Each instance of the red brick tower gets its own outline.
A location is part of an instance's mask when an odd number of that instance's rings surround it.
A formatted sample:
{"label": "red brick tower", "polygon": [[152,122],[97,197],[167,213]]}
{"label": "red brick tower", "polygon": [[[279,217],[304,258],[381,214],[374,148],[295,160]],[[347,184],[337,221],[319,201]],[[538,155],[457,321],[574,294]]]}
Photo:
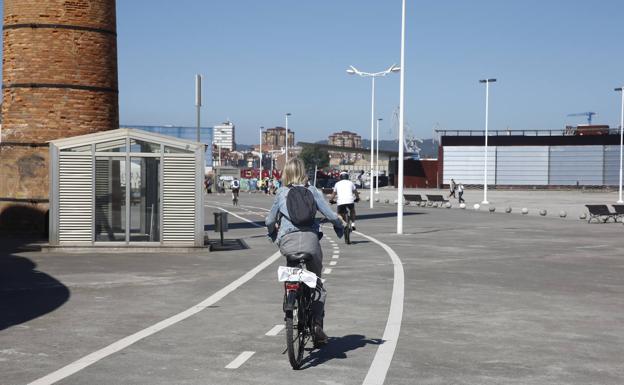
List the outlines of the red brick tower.
{"label": "red brick tower", "polygon": [[0,133],[0,234],[13,231],[22,232],[23,227],[40,233],[45,225],[42,214],[47,210],[48,190],[48,156],[47,141],[59,138],[118,128],[118,97],[115,0],[4,0],[2,93],[2,127]]}

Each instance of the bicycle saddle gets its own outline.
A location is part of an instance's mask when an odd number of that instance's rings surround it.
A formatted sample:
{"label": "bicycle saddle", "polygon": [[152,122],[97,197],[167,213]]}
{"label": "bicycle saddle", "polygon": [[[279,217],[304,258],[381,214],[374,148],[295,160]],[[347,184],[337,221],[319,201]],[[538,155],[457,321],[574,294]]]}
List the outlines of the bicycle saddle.
{"label": "bicycle saddle", "polygon": [[306,262],[311,260],[312,259],[312,255],[308,253],[304,252],[296,252],[298,253],[293,253],[285,255],[288,262]]}

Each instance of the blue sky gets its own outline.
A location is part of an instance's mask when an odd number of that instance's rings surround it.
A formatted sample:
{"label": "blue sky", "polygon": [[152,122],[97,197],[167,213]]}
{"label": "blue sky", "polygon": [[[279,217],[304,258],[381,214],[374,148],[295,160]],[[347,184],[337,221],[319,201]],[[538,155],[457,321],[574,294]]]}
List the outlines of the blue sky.
{"label": "blue sky", "polygon": [[[291,112],[290,127],[296,131],[296,140],[318,140],[337,130],[353,130],[368,138],[370,127],[370,80],[347,75],[344,70],[352,64],[364,71],[378,71],[400,61],[400,0],[319,0],[315,1],[257,0],[123,0],[117,1],[120,107],[121,124],[195,125],[194,73],[204,74],[204,103],[201,125],[212,125],[229,118],[237,125],[237,143],[256,144],[259,126],[284,125],[284,112]],[[484,89],[477,79],[494,76],[500,81],[491,87],[491,129],[563,128],[566,123],[583,123],[583,118],[565,117],[569,113],[596,111],[595,122],[617,126],[621,101],[612,88],[624,84],[624,1],[620,0],[445,0],[408,0],[406,75],[406,121],[418,137],[429,138],[433,127],[456,129],[482,129],[484,122]],[[380,136],[390,140],[392,115],[399,102],[399,74],[377,81],[377,115],[384,119]]]}

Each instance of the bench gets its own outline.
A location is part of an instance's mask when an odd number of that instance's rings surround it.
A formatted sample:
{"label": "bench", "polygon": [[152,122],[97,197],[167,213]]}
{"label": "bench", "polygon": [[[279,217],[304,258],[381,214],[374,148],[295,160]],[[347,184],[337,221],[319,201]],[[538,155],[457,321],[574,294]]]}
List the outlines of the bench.
{"label": "bench", "polygon": [[616,216],[616,221],[617,219],[617,218],[624,219],[624,205],[612,205],[613,209],[614,208]]}
{"label": "bench", "polygon": [[420,194],[404,194],[404,199],[408,202],[425,202],[427,201],[423,200]]}
{"label": "bench", "polygon": [[444,198],[442,195],[427,195],[427,199],[432,202],[440,202],[444,203],[449,201],[445,199]]}
{"label": "bench", "polygon": [[604,224],[611,218],[616,222],[619,215],[615,212],[611,212],[607,206],[608,205],[585,205],[589,212],[589,216],[588,223],[590,223],[592,219],[596,218],[598,220],[602,220]]}

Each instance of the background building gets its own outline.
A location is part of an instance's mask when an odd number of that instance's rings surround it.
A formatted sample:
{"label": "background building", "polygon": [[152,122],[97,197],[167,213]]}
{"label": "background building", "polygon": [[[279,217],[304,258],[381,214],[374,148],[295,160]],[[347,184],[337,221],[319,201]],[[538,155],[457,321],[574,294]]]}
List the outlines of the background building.
{"label": "background building", "polygon": [[[511,130],[491,131],[488,140],[488,158],[487,167],[488,185],[508,186],[616,186],[619,182],[619,129],[588,130],[586,125],[577,129],[530,131],[517,131]],[[447,131],[439,131],[441,137],[440,164],[443,184],[448,184],[451,178],[466,185],[483,185],[484,173],[484,137],[482,131]]]}
{"label": "background building", "polygon": [[[353,132],[347,131],[342,131],[331,134],[328,138],[328,145],[333,146],[349,148],[362,148],[362,140],[361,136]],[[341,152],[329,151],[330,159],[330,165],[339,165],[352,164],[362,159],[362,153],[346,152]]]}
{"label": "background building", "polygon": [[3,30],[2,129],[0,135],[0,233],[12,232],[20,234],[44,233],[47,222],[45,214],[48,209],[49,178],[48,171],[48,141],[56,139],[118,128],[118,95],[116,9],[114,0],[69,1],[53,0],[3,0]]}
{"label": "background building", "polygon": [[[286,146],[286,141],[285,139],[286,135],[286,128],[277,126],[279,127],[269,128],[262,132],[262,147],[263,151],[267,151],[278,150]],[[295,143],[295,137],[294,131],[288,129],[288,146],[293,147]]]}
{"label": "background building", "polygon": [[[191,141],[196,141],[197,137],[197,127],[160,126],[131,126],[125,125],[121,128],[137,129],[141,130]],[[212,158],[213,156],[212,146],[210,145],[213,141],[213,127],[200,127],[200,142],[206,145],[205,155],[205,166],[212,166],[213,164]]]}
{"label": "background building", "polygon": [[232,122],[228,121],[220,125],[213,126],[213,144],[219,147],[223,150],[228,149],[226,150],[232,151],[236,150],[235,135],[235,126]]}

